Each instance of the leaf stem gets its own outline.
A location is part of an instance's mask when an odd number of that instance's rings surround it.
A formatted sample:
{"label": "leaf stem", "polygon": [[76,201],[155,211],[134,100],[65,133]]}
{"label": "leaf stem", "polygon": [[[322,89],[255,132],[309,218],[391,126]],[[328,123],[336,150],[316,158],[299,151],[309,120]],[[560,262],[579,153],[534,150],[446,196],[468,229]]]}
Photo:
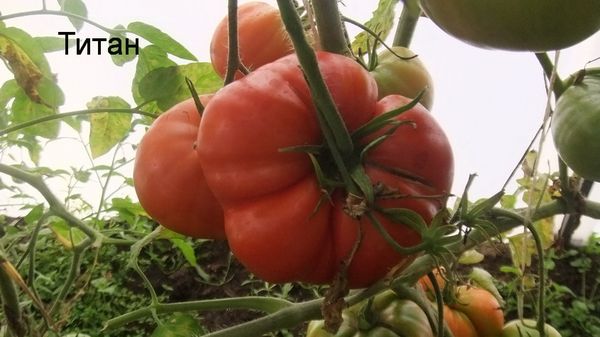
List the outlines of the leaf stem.
{"label": "leaf stem", "polygon": [[314,11],[317,28],[318,28],[320,44],[322,50],[343,55],[350,55],[350,51],[348,47],[348,42],[346,38],[344,26],[343,26],[339,10],[337,0],[313,0],[312,3]]}
{"label": "leaf stem", "polygon": [[103,31],[107,32],[108,34],[117,35],[127,32],[127,30],[121,29],[112,29],[97,23],[94,21],[82,16],[64,11],[60,11],[44,9],[39,10],[29,11],[24,12],[14,13],[0,16],[0,21],[16,18],[29,16],[42,15],[46,15],[63,16],[74,19],[80,20],[98,28]]}
{"label": "leaf stem", "polygon": [[92,109],[80,110],[68,112],[45,116],[7,127],[7,128],[0,130],[0,137],[1,137],[9,133],[13,132],[42,123],[64,118],[74,116],[98,113],[122,113],[137,114],[145,116],[156,119],[157,115],[135,109],[104,108],[98,108],[96,109]]}

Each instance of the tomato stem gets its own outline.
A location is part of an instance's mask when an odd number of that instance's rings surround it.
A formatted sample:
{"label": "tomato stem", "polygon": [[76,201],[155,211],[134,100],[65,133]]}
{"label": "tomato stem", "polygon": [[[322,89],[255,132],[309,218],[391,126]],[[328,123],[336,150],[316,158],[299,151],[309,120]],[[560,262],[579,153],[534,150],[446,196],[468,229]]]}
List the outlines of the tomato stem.
{"label": "tomato stem", "polygon": [[442,292],[435,276],[433,272],[427,273],[427,277],[431,283],[433,287],[437,308],[438,319],[437,323],[438,327],[437,334],[438,337],[444,337],[444,331],[443,329],[444,325],[444,302]]}
{"label": "tomato stem", "polygon": [[228,56],[226,74],[224,81],[224,86],[232,82],[235,78],[235,74],[236,74],[241,63],[239,56],[238,39],[237,9],[238,0],[228,0]]}
{"label": "tomato stem", "polygon": [[416,26],[421,14],[421,10],[417,1],[413,0],[405,0],[399,19],[397,29],[393,41],[392,46],[400,46],[408,48],[410,45]]}
{"label": "tomato stem", "polygon": [[538,255],[538,259],[537,263],[539,280],[538,283],[538,303],[537,312],[538,318],[537,323],[537,327],[540,337],[544,337],[545,335],[544,329],[545,323],[545,279],[544,252],[541,239],[536,227],[533,224],[533,219],[528,219],[516,213],[501,209],[496,209],[496,214],[505,216],[520,222],[528,229],[531,234],[535,244],[535,248]]}
{"label": "tomato stem", "polygon": [[321,48],[326,51],[343,55],[349,55],[350,51],[348,48],[348,41],[346,37],[345,28],[343,25],[340,14],[337,0],[313,0],[312,3],[314,11],[316,23],[319,34],[319,39]]}
{"label": "tomato stem", "polygon": [[352,180],[347,166],[346,159],[352,157],[354,150],[354,145],[351,137],[327,87],[319,70],[316,54],[307,41],[302,24],[293,4],[290,0],[278,0],[280,10],[282,19],[294,46],[300,64],[303,71],[311,93],[312,98],[316,108],[318,121],[326,143],[341,177],[348,191],[359,196],[359,190],[355,185]]}
{"label": "tomato stem", "polygon": [[549,57],[547,53],[535,53],[535,55],[543,69],[545,75],[550,81],[554,77],[553,83],[550,84],[555,96],[555,99],[557,99],[561,96],[565,89],[564,86],[564,82],[559,78],[557,74],[554,74],[555,70],[554,71],[555,66]]}

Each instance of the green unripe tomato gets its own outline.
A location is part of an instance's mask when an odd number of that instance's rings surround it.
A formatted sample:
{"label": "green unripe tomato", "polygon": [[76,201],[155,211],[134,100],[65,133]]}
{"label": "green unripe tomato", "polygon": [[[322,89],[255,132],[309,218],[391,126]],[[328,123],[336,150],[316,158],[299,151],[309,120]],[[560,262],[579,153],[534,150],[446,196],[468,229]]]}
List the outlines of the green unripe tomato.
{"label": "green unripe tomato", "polygon": [[[504,326],[501,337],[520,337],[524,336],[531,337],[539,337],[540,335],[536,328],[536,321],[532,319],[524,319],[522,320],[514,320],[509,322]],[[545,324],[545,333],[546,337],[561,337],[560,333],[553,327],[548,324]]]}
{"label": "green unripe tomato", "polygon": [[395,46],[391,48],[394,53],[386,49],[378,55],[378,65],[370,72],[377,82],[379,93],[379,99],[392,94],[397,94],[414,99],[424,88],[426,91],[420,102],[425,107],[430,111],[433,104],[433,82],[429,73],[419,58],[410,50],[404,47]]}
{"label": "green unripe tomato", "polygon": [[557,102],[552,122],[552,134],[556,148],[562,160],[578,175],[584,178],[600,182],[600,69],[589,70],[581,82],[571,85],[560,97]]}
{"label": "green unripe tomato", "polygon": [[433,22],[449,34],[468,43],[481,47],[498,49],[528,51],[545,51],[562,49],[573,45],[587,38],[600,29],[600,0],[421,0],[422,9]]}
{"label": "green unripe tomato", "polygon": [[[426,315],[418,305],[411,301],[399,299],[390,289],[374,297],[370,307],[367,307],[367,302],[362,302],[354,306],[347,309],[343,312],[343,323],[335,335],[324,330],[324,321],[310,321],[306,336],[309,337],[434,337],[433,333]],[[369,312],[370,319],[365,318],[365,310]]]}

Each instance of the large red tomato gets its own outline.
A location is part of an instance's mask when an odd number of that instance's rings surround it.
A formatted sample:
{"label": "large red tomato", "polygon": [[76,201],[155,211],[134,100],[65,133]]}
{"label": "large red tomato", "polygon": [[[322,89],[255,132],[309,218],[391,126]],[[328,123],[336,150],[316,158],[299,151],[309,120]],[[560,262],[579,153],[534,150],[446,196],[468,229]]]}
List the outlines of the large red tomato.
{"label": "large red tomato", "polygon": [[[266,3],[256,1],[243,4],[238,7],[238,46],[239,54],[242,64],[250,70],[255,69],[262,65],[269,63],[293,52],[293,46],[285,29],[278,9]],[[229,47],[228,28],[228,20],[226,16],[218,25],[214,31],[210,47],[210,54],[213,67],[217,73],[224,77],[226,73]],[[239,71],[235,78],[239,78],[243,75]]]}
{"label": "large red tomato", "polygon": [[[195,147],[200,121],[200,116],[192,98],[174,106],[157,118],[142,139],[136,153],[133,176],[135,189],[141,204],[148,213],[163,226],[181,234],[201,238],[223,239],[225,235],[223,225],[223,211],[206,183]],[[201,96],[202,103],[208,103],[208,96]]]}
{"label": "large red tomato", "polygon": [[[379,279],[404,258],[387,243],[366,217],[354,219],[345,212],[347,192],[338,188],[328,195],[318,183],[310,158],[306,153],[281,150],[289,147],[324,144],[309,90],[294,54],[262,67],[248,76],[221,89],[206,107],[198,138],[198,150],[207,182],[224,209],[226,234],[234,255],[253,273],[270,282],[304,281],[315,283],[329,283],[339,270],[341,264],[349,255],[361,234],[358,248],[349,266],[347,277],[351,287],[364,287]],[[419,105],[396,118],[414,122],[413,126],[403,125],[360,160],[359,152],[366,142],[383,134],[384,130],[356,142],[355,162],[363,166],[372,183],[381,187],[388,197],[380,197],[371,207],[375,215],[395,240],[406,247],[419,243],[419,235],[404,225],[390,220],[374,208],[409,208],[429,221],[445,202],[443,195],[450,191],[453,174],[453,158],[448,140],[440,127],[426,109]],[[351,59],[335,54],[319,52],[317,56],[321,72],[348,129],[352,131],[385,112],[405,105],[409,100],[401,96],[389,96],[377,102],[377,85],[369,73]],[[316,155],[326,173],[334,168],[326,151]],[[389,192],[397,192],[396,198],[389,198]]]}

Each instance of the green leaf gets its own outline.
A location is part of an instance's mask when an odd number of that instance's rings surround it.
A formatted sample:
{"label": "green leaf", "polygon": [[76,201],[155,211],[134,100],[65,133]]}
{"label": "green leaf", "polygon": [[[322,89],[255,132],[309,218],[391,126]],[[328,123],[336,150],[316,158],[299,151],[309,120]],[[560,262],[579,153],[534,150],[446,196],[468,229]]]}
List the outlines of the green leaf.
{"label": "green leaf", "polygon": [[[380,39],[385,40],[394,25],[395,16],[395,12],[394,10],[399,0],[380,0],[376,9],[372,14],[372,17],[364,25],[377,34],[380,34]],[[374,38],[368,33],[363,31],[357,35],[352,44],[352,49],[357,55],[359,49],[364,52],[368,50],[368,45],[373,45]]]}
{"label": "green leaf", "polygon": [[500,200],[500,204],[502,208],[509,209],[513,209],[516,207],[517,197],[514,195],[504,195]]}
{"label": "green leaf", "polygon": [[[33,37],[36,42],[45,53],[60,51],[65,51],[65,39],[61,37],[46,36],[42,37]],[[68,47],[73,47],[75,44],[75,39],[69,39]]]}
{"label": "green leaf", "polygon": [[39,220],[42,216],[44,211],[44,206],[43,204],[39,204],[32,208],[30,211],[24,218],[25,223],[29,224],[33,224]]}
{"label": "green leaf", "polygon": [[[131,113],[95,113],[90,116],[90,134],[89,141],[93,159],[106,153],[122,140],[128,133],[130,129],[132,117]],[[112,96],[107,97],[94,97],[91,102],[87,103],[88,109],[113,108],[119,108],[130,109],[129,104],[120,97]]]}
{"label": "green leaf", "polygon": [[134,202],[128,197],[124,198],[113,198],[111,201],[111,210],[115,210],[119,213],[119,217],[125,221],[129,224],[135,224],[137,219],[140,217],[149,217],[146,212],[138,202]]}
{"label": "green leaf", "polygon": [[[145,103],[149,100],[144,99],[140,93],[140,82],[144,76],[145,76],[151,71],[155,69],[176,65],[176,63],[169,59],[165,51],[155,45],[151,45],[144,48],[140,51],[136,68],[136,72],[132,84],[132,95],[137,105]],[[159,110],[155,103],[144,105],[144,110],[150,112],[157,112]]]}
{"label": "green leaf", "polygon": [[[59,4],[62,10],[79,16],[87,18],[87,8],[82,0],[58,0]],[[84,23],[82,20],[70,17],[69,18],[70,21],[77,31],[78,31],[82,28]]]}
{"label": "green leaf", "polygon": [[127,30],[143,38],[162,49],[168,53],[186,60],[197,61],[196,57],[178,42],[158,28],[142,22],[132,22],[127,26]]}
{"label": "green leaf", "polygon": [[[138,56],[134,53],[133,52],[129,53],[120,53],[112,55],[111,54],[111,58],[114,64],[118,66],[121,66],[128,62],[132,61]],[[121,46],[126,46],[126,36],[124,33],[121,35],[110,35],[110,39],[116,38],[121,40]],[[125,30],[125,27],[121,25],[118,25],[113,28],[116,30]]]}
{"label": "green leaf", "polygon": [[2,87],[0,87],[0,108],[2,108],[6,107],[8,103],[11,99],[15,97],[19,90],[19,87],[15,79],[10,79],[3,83]]}
{"label": "green leaf", "polygon": [[63,105],[65,100],[65,96],[61,89],[54,81],[47,78],[43,77],[38,84],[37,90],[41,101],[45,105],[56,108]]}
{"label": "green leaf", "polygon": [[77,228],[69,226],[66,221],[60,218],[54,217],[52,221],[49,226],[51,230],[55,235],[57,239],[65,248],[70,249],[82,242],[82,241],[88,237],[82,231]]}
{"label": "green leaf", "polygon": [[215,73],[210,63],[192,63],[184,65],[165,67],[152,70],[145,76],[141,80],[139,84],[139,91],[144,101],[156,100],[159,108],[164,111],[179,102],[191,97],[186,81],[186,77],[191,81],[199,94],[212,93],[219,89],[222,85],[222,81],[219,76]]}
{"label": "green leaf", "polygon": [[195,318],[189,314],[181,313],[174,313],[169,319],[164,321],[163,324],[158,326],[151,335],[151,337],[183,337],[200,336],[206,333],[206,332]]}
{"label": "green leaf", "polygon": [[[56,114],[56,109],[40,104],[33,102],[25,93],[21,88],[15,96],[14,100],[11,107],[11,122],[16,124],[25,122],[39,118]],[[58,136],[60,123],[58,119],[31,126],[27,128],[20,130],[20,133],[34,137],[37,136],[52,139],[56,138]]]}
{"label": "green leaf", "polygon": [[175,246],[179,249],[184,256],[187,261],[191,266],[195,266],[197,265],[197,261],[196,256],[194,250],[192,246],[186,239],[178,238],[173,238],[169,240],[173,243],[174,247]]}

